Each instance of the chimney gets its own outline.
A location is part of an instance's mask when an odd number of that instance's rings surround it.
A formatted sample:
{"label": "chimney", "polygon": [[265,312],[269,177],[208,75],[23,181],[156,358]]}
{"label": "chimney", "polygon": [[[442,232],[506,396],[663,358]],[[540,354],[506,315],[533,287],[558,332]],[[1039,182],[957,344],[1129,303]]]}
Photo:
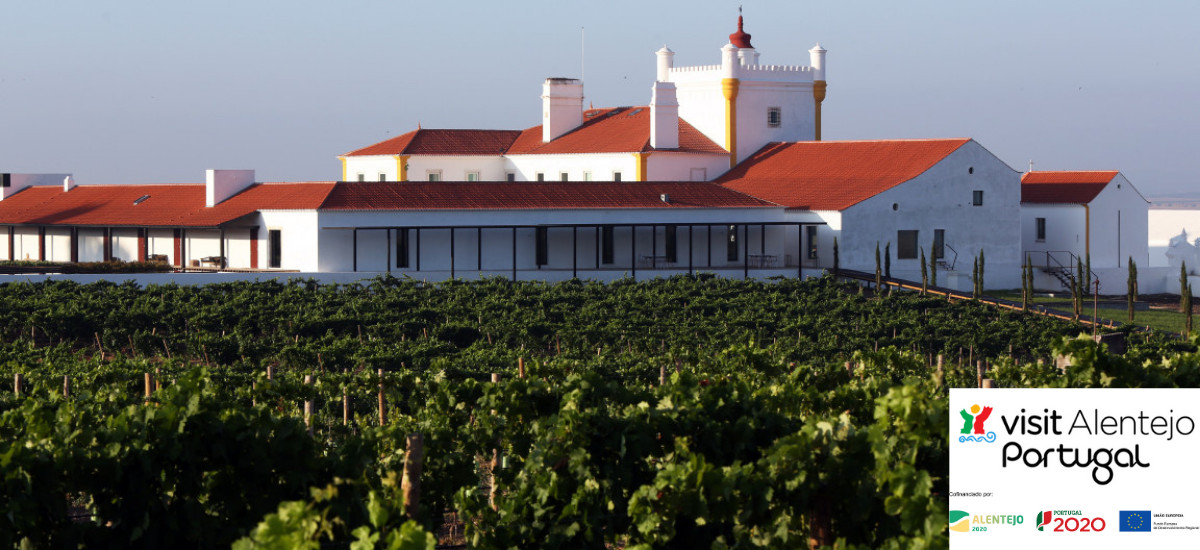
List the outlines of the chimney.
{"label": "chimney", "polygon": [[0,176],[0,200],[9,197],[22,190],[28,187],[41,186],[52,186],[63,185],[64,178],[69,178],[71,174],[36,174],[2,173]]}
{"label": "chimney", "polygon": [[650,146],[656,149],[679,149],[679,104],[677,100],[676,87],[674,83],[658,81],[654,84],[650,107],[651,117]]}
{"label": "chimney", "polygon": [[206,170],[206,207],[212,207],[237,194],[254,183],[255,170],[211,170]]}
{"label": "chimney", "polygon": [[67,175],[63,180],[63,191],[65,192],[69,191],[75,187],[75,183],[72,176]]}
{"label": "chimney", "polygon": [[674,52],[665,45],[661,49],[656,52],[657,70],[656,80],[665,82],[670,80],[669,72],[673,67],[673,62]]}
{"label": "chimney", "polygon": [[568,78],[547,78],[543,86],[543,142],[549,142],[579,127],[583,122],[583,85],[581,80]]}

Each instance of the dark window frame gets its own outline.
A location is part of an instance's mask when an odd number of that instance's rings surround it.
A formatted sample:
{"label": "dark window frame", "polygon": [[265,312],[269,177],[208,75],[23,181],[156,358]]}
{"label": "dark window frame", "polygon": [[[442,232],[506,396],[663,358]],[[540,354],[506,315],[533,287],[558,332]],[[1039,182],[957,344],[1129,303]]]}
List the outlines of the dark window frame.
{"label": "dark window frame", "polygon": [[406,268],[410,267],[410,245],[409,236],[410,230],[406,228],[397,229],[396,256],[396,268]]}
{"label": "dark window frame", "polygon": [[610,225],[606,225],[601,227],[601,260],[602,264],[614,264],[614,227]]}
{"label": "dark window frame", "polygon": [[934,238],[931,253],[935,259],[941,259],[945,257],[945,229],[934,229]]}
{"label": "dark window frame", "polygon": [[665,226],[665,234],[664,238],[665,242],[665,251],[666,261],[672,263],[677,262],[678,252],[677,227],[673,225]]}
{"label": "dark window frame", "polygon": [[536,261],[536,265],[541,266],[548,265],[548,228],[543,226],[535,227]]}
{"label": "dark window frame", "polygon": [[737,233],[738,229],[738,225],[729,225],[727,228],[727,261],[737,261],[739,258],[739,241]]}
{"label": "dark window frame", "polygon": [[1037,242],[1045,242],[1046,238],[1046,218],[1035,218],[1035,238]]}
{"label": "dark window frame", "polygon": [[919,246],[919,230],[897,230],[897,259],[917,259]]}
{"label": "dark window frame", "polygon": [[268,229],[268,268],[282,268],[282,256],[281,229]]}
{"label": "dark window frame", "polygon": [[972,195],[972,206],[982,206],[984,198],[984,190],[973,190]]}
{"label": "dark window frame", "polygon": [[819,244],[818,229],[816,225],[806,225],[806,236],[808,240],[808,250],[807,255],[808,259],[818,259]]}

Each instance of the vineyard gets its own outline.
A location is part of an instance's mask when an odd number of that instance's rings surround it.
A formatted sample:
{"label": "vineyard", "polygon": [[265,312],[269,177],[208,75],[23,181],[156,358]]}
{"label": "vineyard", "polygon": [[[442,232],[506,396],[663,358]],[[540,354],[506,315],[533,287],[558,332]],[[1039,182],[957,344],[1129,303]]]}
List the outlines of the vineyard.
{"label": "vineyard", "polygon": [[1200,357],[1193,342],[1151,333],[1129,333],[1125,355],[1110,355],[1070,322],[912,292],[874,294],[830,278],[750,282],[699,276],[640,282],[546,284],[500,280],[430,284],[389,277],[355,285],[323,286],[310,281],[218,284],[200,287],[54,283],[0,285],[0,372],[16,386],[0,395],[0,547],[435,548],[767,548],[821,546],[844,548],[945,548],[947,539],[948,388],[978,385],[979,369],[1004,387],[1193,387],[1200,384]]}

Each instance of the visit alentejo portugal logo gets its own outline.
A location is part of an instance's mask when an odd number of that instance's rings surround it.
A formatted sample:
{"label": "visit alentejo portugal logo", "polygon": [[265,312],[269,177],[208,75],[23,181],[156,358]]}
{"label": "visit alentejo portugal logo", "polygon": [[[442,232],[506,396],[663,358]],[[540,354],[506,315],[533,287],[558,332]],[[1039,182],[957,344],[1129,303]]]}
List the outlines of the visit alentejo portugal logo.
{"label": "visit alentejo portugal logo", "polygon": [[963,419],[964,423],[960,431],[959,441],[964,442],[970,441],[975,442],[985,442],[990,443],[996,441],[996,436],[995,432],[989,432],[985,431],[984,424],[991,414],[994,408],[987,406],[982,407],[978,404],[974,404],[968,409],[961,409],[960,414]]}
{"label": "visit alentejo portugal logo", "polygon": [[[1188,415],[1176,415],[1175,410],[1111,414],[1099,409],[1069,411],[1065,414],[1054,408],[1047,407],[1038,412],[1021,408],[1018,414],[997,414],[1006,441],[1000,449],[1002,468],[1023,465],[1027,468],[1051,469],[1055,467],[1090,470],[1092,480],[1098,485],[1108,485],[1120,469],[1150,468],[1151,460],[1138,441],[1152,438],[1166,443],[1195,432],[1195,421]],[[959,412],[963,420],[958,442],[994,442],[997,434],[985,430],[984,426],[994,409],[976,404]],[[1095,446],[1076,446],[1053,440],[1063,436],[1074,436],[1071,441],[1081,441],[1077,436],[1100,437],[1105,444]],[[1088,522],[1091,530],[1099,530],[1094,522]],[[1120,444],[1114,445],[1113,436],[1119,437]]]}

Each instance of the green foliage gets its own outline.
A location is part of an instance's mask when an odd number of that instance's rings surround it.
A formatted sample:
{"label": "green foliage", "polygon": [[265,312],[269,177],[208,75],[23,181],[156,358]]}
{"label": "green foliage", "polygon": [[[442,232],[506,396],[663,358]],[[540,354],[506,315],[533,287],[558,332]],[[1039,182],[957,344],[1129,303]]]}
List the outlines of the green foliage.
{"label": "green foliage", "polygon": [[[1056,340],[1079,333],[1080,326],[1051,318],[903,292],[867,301],[833,277],[760,283],[696,276],[633,283],[457,281],[434,285],[387,277],[363,284],[323,286],[307,281],[140,288],[131,284],[17,283],[0,286],[0,376],[26,375],[23,396],[0,392],[0,543],[41,547],[277,547],[429,548],[446,511],[463,519],[469,543],[480,548],[798,547],[812,537],[833,546],[869,548],[944,548],[947,500],[947,388],[974,384],[974,373],[952,359],[964,351],[997,365],[994,376],[1007,386],[1169,387],[1200,384],[1200,362],[1193,343],[1148,335],[1132,340],[1126,359],[1111,357],[1089,340]],[[412,519],[405,517],[399,479],[410,433],[422,433],[425,441],[420,509]],[[1057,353],[1073,358],[1066,376],[1032,362]],[[142,398],[142,374],[158,370],[164,387]],[[315,403],[312,437],[301,420],[304,401]],[[942,376],[928,366],[938,353],[951,358]],[[386,426],[378,426],[377,395],[386,400]],[[343,392],[350,396],[348,424],[342,425]],[[62,398],[62,376],[71,376],[72,395]],[[525,359],[526,379],[516,377],[517,358]],[[662,365],[671,375],[659,385]]]}
{"label": "green foliage", "polygon": [[921,291],[922,295],[926,294],[928,290],[928,271],[926,265],[926,257],[923,247],[920,252],[921,285]]}
{"label": "green foliage", "polygon": [[833,273],[836,274],[840,271],[840,257],[838,239],[835,235],[833,242]]}

